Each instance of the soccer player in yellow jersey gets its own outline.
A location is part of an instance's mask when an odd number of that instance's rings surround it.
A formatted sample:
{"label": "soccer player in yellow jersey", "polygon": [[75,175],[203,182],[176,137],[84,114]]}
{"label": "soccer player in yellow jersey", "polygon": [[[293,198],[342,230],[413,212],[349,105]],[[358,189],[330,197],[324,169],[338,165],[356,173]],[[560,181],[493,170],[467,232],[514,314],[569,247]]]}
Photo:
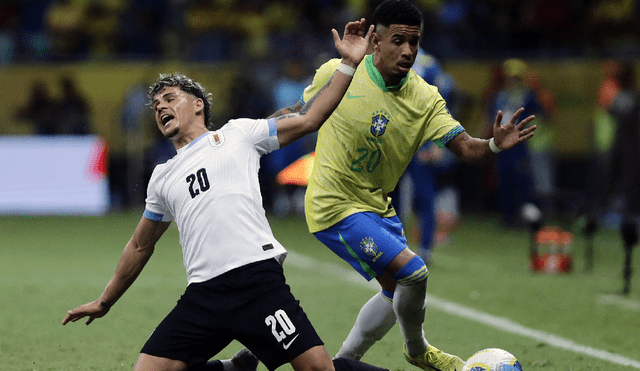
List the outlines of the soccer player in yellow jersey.
{"label": "soccer player in yellow jersey", "polygon": [[[305,210],[308,227],[315,236],[368,280],[375,278],[383,289],[363,306],[350,333],[336,357],[360,359],[371,346],[388,332],[397,320],[404,338],[404,353],[408,362],[426,370],[459,371],[464,363],[459,357],[441,351],[429,344],[423,330],[428,270],[423,260],[408,248],[402,225],[393,208],[388,194],[393,190],[417,150],[428,141],[433,141],[440,147],[446,147],[463,161],[477,161],[487,158],[494,153],[511,148],[533,136],[536,125],[528,126],[535,116],[530,116],[517,123],[522,110],[518,110],[508,122],[502,123],[502,112],[498,112],[493,128],[493,138],[486,140],[469,136],[462,125],[451,116],[437,88],[428,84],[411,69],[417,54],[421,34],[422,16],[420,10],[407,0],[387,0],[376,8],[373,20],[375,30],[371,39],[373,51],[357,67],[353,81],[338,107],[319,131],[313,168],[306,193]],[[327,62],[318,69],[311,84],[303,93],[304,102],[314,96],[328,80],[341,60],[335,59]],[[303,102],[279,111],[274,115],[297,111]]]}

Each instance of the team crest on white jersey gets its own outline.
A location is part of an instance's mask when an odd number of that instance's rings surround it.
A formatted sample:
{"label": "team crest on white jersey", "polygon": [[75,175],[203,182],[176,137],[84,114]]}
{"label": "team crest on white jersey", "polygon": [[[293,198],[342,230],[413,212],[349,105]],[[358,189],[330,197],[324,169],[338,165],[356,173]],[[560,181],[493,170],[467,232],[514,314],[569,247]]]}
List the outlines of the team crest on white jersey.
{"label": "team crest on white jersey", "polygon": [[375,262],[383,253],[378,251],[377,245],[374,242],[372,237],[365,237],[360,243],[360,247],[365,254],[370,257],[371,257],[373,262]]}
{"label": "team crest on white jersey", "polygon": [[387,124],[389,123],[389,119],[381,112],[376,112],[372,118],[372,124],[370,128],[371,134],[375,137],[379,137],[383,135],[386,131]]}
{"label": "team crest on white jersey", "polygon": [[223,144],[225,139],[223,133],[220,131],[216,131],[209,135],[208,138],[209,140],[211,145],[215,147],[215,146],[219,146]]}

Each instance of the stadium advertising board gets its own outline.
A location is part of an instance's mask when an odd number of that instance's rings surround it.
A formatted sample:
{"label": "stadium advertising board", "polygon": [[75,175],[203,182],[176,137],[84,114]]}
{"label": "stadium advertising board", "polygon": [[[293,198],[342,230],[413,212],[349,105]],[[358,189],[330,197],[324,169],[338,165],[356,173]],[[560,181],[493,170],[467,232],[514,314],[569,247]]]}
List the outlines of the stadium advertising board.
{"label": "stadium advertising board", "polygon": [[98,136],[8,136],[0,137],[0,177],[0,214],[11,215],[97,215],[104,214],[109,209],[109,189],[107,173],[108,156],[107,143]]}

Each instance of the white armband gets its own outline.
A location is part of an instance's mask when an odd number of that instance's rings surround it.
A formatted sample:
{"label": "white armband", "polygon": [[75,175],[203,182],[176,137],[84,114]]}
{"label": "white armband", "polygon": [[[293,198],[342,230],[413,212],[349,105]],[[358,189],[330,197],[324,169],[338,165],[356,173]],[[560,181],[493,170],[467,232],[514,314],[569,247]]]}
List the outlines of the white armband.
{"label": "white armband", "polygon": [[350,76],[354,76],[356,69],[342,62],[338,65],[337,70],[345,74]]}
{"label": "white armband", "polygon": [[492,152],[497,154],[497,153],[501,152],[501,149],[496,146],[493,136],[489,141],[489,145],[490,149]]}

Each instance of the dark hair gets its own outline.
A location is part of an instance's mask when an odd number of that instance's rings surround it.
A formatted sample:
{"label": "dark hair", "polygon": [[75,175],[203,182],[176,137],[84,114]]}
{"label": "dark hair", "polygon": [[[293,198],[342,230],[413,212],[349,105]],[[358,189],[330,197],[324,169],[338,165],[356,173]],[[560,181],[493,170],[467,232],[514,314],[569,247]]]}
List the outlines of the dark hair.
{"label": "dark hair", "polygon": [[211,104],[212,94],[207,92],[205,88],[199,83],[186,76],[183,74],[175,72],[176,73],[160,74],[154,84],[149,87],[148,96],[151,104],[154,97],[166,87],[173,87],[178,86],[180,90],[192,95],[203,100],[204,104],[204,124],[208,127],[210,126],[211,112]]}
{"label": "dark hair", "polygon": [[413,26],[418,26],[422,27],[422,14],[419,8],[409,1],[405,0],[386,0],[376,7],[373,18],[373,22],[377,30],[378,24],[387,27],[394,24]]}

